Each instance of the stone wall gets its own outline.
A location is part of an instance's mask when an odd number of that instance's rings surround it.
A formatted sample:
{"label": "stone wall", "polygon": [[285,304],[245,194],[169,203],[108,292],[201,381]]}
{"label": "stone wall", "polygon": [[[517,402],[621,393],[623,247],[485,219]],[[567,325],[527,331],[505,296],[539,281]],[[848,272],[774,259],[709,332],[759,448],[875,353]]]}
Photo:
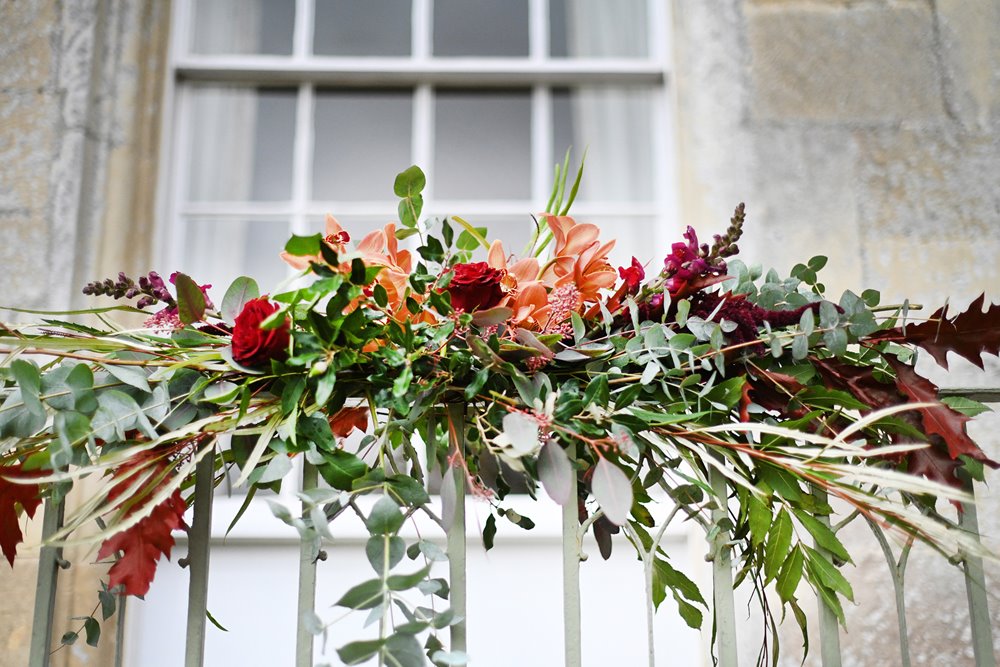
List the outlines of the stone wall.
{"label": "stone wall", "polygon": [[[80,285],[123,269],[133,274],[150,263],[151,240],[170,5],[166,0],[1,0],[0,5],[0,263],[0,305],[33,308],[81,307]],[[38,554],[22,548],[14,570],[0,565],[0,667],[23,667],[27,661]],[[78,550],[67,555],[74,565],[61,574],[54,631],[55,643],[65,630],[80,630],[80,623],[69,618],[90,615],[97,601],[97,582],[107,567],[93,564],[95,553]],[[54,667],[76,664],[110,665],[115,624],[107,623],[100,651],[83,645],[58,651],[51,661]],[[29,526],[37,531],[41,512]]]}
{"label": "stone wall", "polygon": [[[795,263],[818,253],[830,257],[824,281],[835,298],[845,289],[879,288],[886,304],[908,299],[935,308],[951,295],[954,306],[964,307],[983,290],[996,301],[1000,294],[1000,0],[673,0],[682,208],[685,221],[706,235],[724,226],[736,202],[748,203],[744,257],[786,271]],[[907,599],[913,665],[972,665],[962,574],[933,555],[917,549],[908,568]],[[893,597],[880,551],[866,526],[848,528],[850,548],[861,553],[855,568],[847,567],[859,604],[847,607],[848,631],[842,634],[846,665],[900,665]],[[939,382],[956,386],[1000,386],[1000,364],[990,363],[985,374],[969,364],[954,364],[951,374],[922,363]],[[994,539],[1000,536],[1000,496],[980,488],[983,532]],[[996,417],[974,424],[974,432],[994,459],[1000,456]],[[798,665],[802,657],[796,630],[784,634],[785,665]],[[991,596],[993,627],[1000,628],[1000,599],[993,595],[1000,573],[993,567]],[[758,640],[748,622],[743,643],[746,661],[754,657]],[[806,665],[818,664],[818,642]],[[989,476],[995,490],[1000,476]]]}

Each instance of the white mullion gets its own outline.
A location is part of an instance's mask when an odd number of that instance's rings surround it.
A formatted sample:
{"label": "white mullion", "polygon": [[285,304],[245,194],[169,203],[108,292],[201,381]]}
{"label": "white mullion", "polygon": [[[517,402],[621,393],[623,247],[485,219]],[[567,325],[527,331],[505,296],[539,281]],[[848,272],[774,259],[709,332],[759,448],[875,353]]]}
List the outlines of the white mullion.
{"label": "white mullion", "polygon": [[649,0],[650,57],[663,68],[663,83],[655,89],[653,96],[653,117],[652,121],[655,199],[658,210],[658,221],[653,238],[658,247],[665,247],[680,229],[678,158],[678,148],[676,140],[676,90],[671,76],[672,61],[672,19],[669,4]]}
{"label": "white mullion", "polygon": [[[190,161],[190,130],[191,100],[190,87],[178,85],[176,91],[177,115],[177,124],[174,139],[173,162],[171,166],[171,189],[169,197],[173,205],[169,207],[175,211],[178,203],[183,201],[187,184],[184,177],[188,172]],[[177,214],[170,213],[166,223],[173,228],[167,252],[167,268],[178,266],[183,256],[186,244],[188,220]]]}
{"label": "white mullion", "polygon": [[191,17],[192,13],[192,0],[175,0],[173,20],[171,32],[173,58],[175,62],[179,58],[190,54],[193,34]]}
{"label": "white mullion", "polygon": [[549,55],[549,24],[548,0],[529,0],[529,48],[530,60],[534,63],[546,60]]}
{"label": "white mullion", "polygon": [[432,0],[413,0],[411,19],[412,25],[411,44],[412,56],[411,60],[421,62],[427,61],[431,57],[432,41],[432,10]]}
{"label": "white mullion", "polygon": [[293,60],[302,61],[308,59],[311,52],[311,46],[313,34],[313,16],[314,0],[296,0],[295,15],[293,34]]}
{"label": "white mullion", "polygon": [[548,181],[553,163],[552,139],[553,135],[553,122],[551,90],[548,86],[537,85],[533,88],[532,97],[532,125],[531,129],[532,141],[531,161],[532,187],[532,201],[535,207],[541,208],[547,202],[550,191],[551,185]]}
{"label": "white mullion", "polygon": [[305,83],[299,86],[296,110],[296,127],[294,140],[292,209],[291,228],[293,233],[306,235],[315,231],[309,229],[306,213],[310,196],[312,177],[314,88],[312,84]]}
{"label": "white mullion", "polygon": [[647,0],[648,16],[648,31],[647,38],[649,46],[649,58],[664,67],[665,72],[669,72],[672,67],[672,23],[670,12],[669,3],[655,0]]}
{"label": "white mullion", "polygon": [[[434,97],[432,87],[428,84],[421,84],[416,87],[414,92],[412,134],[412,156],[415,164],[428,173],[433,173],[434,168],[433,159],[434,131]],[[424,192],[425,208],[430,208],[434,200],[434,194],[433,179],[429,180]]]}

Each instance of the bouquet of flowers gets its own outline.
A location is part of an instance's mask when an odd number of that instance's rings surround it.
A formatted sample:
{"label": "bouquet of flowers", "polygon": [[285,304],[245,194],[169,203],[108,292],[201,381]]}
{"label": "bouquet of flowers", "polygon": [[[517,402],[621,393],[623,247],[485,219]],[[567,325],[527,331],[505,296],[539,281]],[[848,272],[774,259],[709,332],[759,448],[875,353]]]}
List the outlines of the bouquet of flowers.
{"label": "bouquet of flowers", "polygon": [[[186,275],[119,277],[88,284],[83,292],[135,303],[86,310],[87,321],[47,314],[34,325],[0,326],[0,547],[12,565],[22,537],[18,514],[33,515],[43,499],[62,499],[83,477],[98,480],[49,541],[92,540],[100,559],[114,560],[101,599],[146,594],[161,556],[170,556],[174,531],[184,529],[195,467],[213,460],[216,482],[231,474],[250,491],[276,487],[298,459],[324,482],[302,488],[303,516],[275,504],[275,513],[319,549],[330,523],[346,512],[360,512],[371,535],[366,549],[376,577],[351,588],[337,604],[381,617],[379,636],[343,646],[339,655],[348,664],[396,655],[396,664],[464,664],[465,654],[446,650],[439,631],[463,620],[453,611],[410,605],[411,592],[447,598],[447,581],[431,577],[431,563],[446,557],[432,540],[408,545],[397,534],[409,515],[423,511],[447,529],[466,492],[491,506],[482,541],[490,549],[499,517],[528,529],[532,520],[504,506],[512,485],[572,508],[608,557],[613,535],[623,531],[650,571],[648,593],[656,607],[670,594],[687,624],[700,627],[708,603],[692,580],[674,568],[658,540],[675,515],[701,526],[732,548],[739,580],[751,581],[761,600],[769,584],[804,627],[799,590],[807,583],[843,621],[841,601],[854,593],[838,567],[852,559],[829,522],[833,500],[888,532],[927,542],[950,557],[987,552],[934,509],[937,500],[969,501],[966,479],[981,479],[984,465],[997,467],[966,434],[966,421],[986,407],[967,399],[939,398],[936,387],[912,369],[918,347],[946,367],[948,351],[981,365],[981,353],[1000,353],[1000,306],[982,310],[983,298],[955,317],[945,308],[919,322],[903,307],[881,305],[874,290],[829,299],[819,278],[823,256],[796,266],[787,278],[735,260],[745,218],[741,203],[724,233],[703,244],[690,226],[661,262],[614,267],[607,260],[615,241],[568,215],[580,179],[570,186],[563,172],[524,255],[517,259],[485,230],[459,218],[421,219],[423,173],[413,166],[396,177],[400,219],[357,241],[330,216],[323,234],[292,237],[281,257],[300,272],[290,288],[264,296],[251,278],[237,278],[216,306],[208,288]],[[139,310],[147,317],[142,328],[128,328],[110,315]],[[440,469],[442,506],[430,500],[426,480]],[[380,497],[365,513],[354,500],[365,493]],[[399,573],[407,555],[424,566]],[[97,532],[76,539],[81,528],[97,523]]]}

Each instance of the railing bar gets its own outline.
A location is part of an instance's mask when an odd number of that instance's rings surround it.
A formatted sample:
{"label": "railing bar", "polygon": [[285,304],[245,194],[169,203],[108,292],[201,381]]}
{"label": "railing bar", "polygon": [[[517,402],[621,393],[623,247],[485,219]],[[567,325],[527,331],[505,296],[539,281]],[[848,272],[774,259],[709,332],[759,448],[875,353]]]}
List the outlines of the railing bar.
{"label": "railing bar", "polygon": [[958,396],[981,402],[1000,402],[1000,388],[967,388],[956,387],[952,388],[939,388],[938,395],[942,397],[954,396]]}
{"label": "railing bar", "polygon": [[[842,660],[839,636],[839,623],[835,613],[820,596],[818,600],[821,657],[823,667],[841,667]],[[827,493],[820,489],[815,489],[813,495],[816,500],[817,504],[821,506],[827,504]],[[832,554],[821,546],[817,541],[815,545],[817,552],[834,567],[832,560]],[[820,516],[818,520],[829,529],[830,521],[829,516]]]}
{"label": "railing bar", "polygon": [[[38,574],[28,667],[48,667],[52,637],[52,630],[59,565],[62,558],[62,547],[44,546],[40,552],[38,563]],[[43,542],[48,539],[62,527],[64,508],[63,501],[50,499],[45,500],[42,536]]]}
{"label": "railing bar", "polygon": [[[713,595],[716,630],[716,645],[719,667],[738,667],[738,662],[733,575],[728,531],[719,530],[710,542],[713,576]],[[713,467],[709,472],[709,480],[714,492],[717,505],[712,511],[712,521],[714,526],[719,526],[724,519],[728,519],[727,488],[725,477]]]}
{"label": "railing bar", "polygon": [[[565,667],[581,667],[582,659],[581,599],[579,571],[582,548],[578,506],[578,480],[574,469],[571,484],[571,490],[567,501],[562,508],[562,542],[563,570]],[[566,450],[571,460],[576,457],[572,445]]]}
{"label": "railing bar", "polygon": [[[296,667],[312,667],[315,638],[304,619],[315,612],[315,605],[318,555],[316,544],[308,540],[302,540],[300,549],[296,641]],[[313,464],[303,462],[302,491],[308,491],[317,487],[318,481],[318,469]],[[303,504],[303,515],[307,514],[304,502]]]}
{"label": "railing bar", "polygon": [[464,403],[449,404],[449,431],[453,437],[452,450],[455,462],[447,473],[454,476],[455,494],[454,516],[450,526],[446,526],[447,540],[447,553],[449,561],[449,580],[451,610],[463,620],[451,626],[451,651],[467,651],[467,571],[466,508],[466,478],[464,469],[459,459],[465,456],[465,447],[466,407]]}
{"label": "railing bar", "polygon": [[114,667],[121,667],[124,663],[124,655],[126,608],[127,596],[123,594],[117,596],[117,623],[115,639],[115,658]]}
{"label": "railing bar", "polygon": [[198,461],[195,477],[194,516],[188,542],[189,551],[188,556],[190,576],[187,624],[187,637],[185,655],[185,667],[202,667],[204,663],[207,611],[209,556],[213,484],[215,456],[210,453]]}
{"label": "railing bar", "polygon": [[[972,634],[972,640],[976,667],[997,667],[993,647],[992,630],[986,592],[986,586],[982,558],[967,556],[964,560],[965,579]],[[979,536],[979,531],[976,502],[963,503],[960,521],[962,528],[973,535]],[[965,479],[965,487],[974,497],[974,488],[971,480]]]}

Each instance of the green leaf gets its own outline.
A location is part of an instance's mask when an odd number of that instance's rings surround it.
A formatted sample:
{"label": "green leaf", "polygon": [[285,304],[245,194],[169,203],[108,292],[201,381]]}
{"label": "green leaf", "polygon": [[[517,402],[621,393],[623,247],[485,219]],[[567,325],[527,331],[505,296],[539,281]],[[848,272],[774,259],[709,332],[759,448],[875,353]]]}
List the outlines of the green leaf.
{"label": "green leaf", "polygon": [[805,547],[807,558],[806,564],[809,571],[820,584],[838,592],[850,601],[854,602],[854,592],[849,582],[838,569],[832,564],[828,558],[816,550],[809,547]]}
{"label": "green leaf", "polygon": [[426,185],[426,177],[420,168],[416,165],[412,165],[397,175],[394,182],[393,190],[395,195],[399,197],[409,197],[422,192]]}
{"label": "green leaf", "polygon": [[102,615],[102,619],[106,621],[114,615],[117,605],[116,596],[108,589],[106,584],[102,580],[101,584],[102,588],[98,593]]}
{"label": "green leaf", "polygon": [[393,591],[401,591],[410,589],[426,578],[429,573],[432,566],[430,564],[413,573],[389,576],[386,580],[386,584],[389,589]]}
{"label": "green leaf", "polygon": [[841,560],[851,562],[850,556],[846,549],[833,531],[816,518],[804,511],[793,509],[793,513],[800,522],[813,537],[819,547],[825,549]]}
{"label": "green leaf", "polygon": [[426,663],[422,647],[414,636],[403,634],[396,634],[388,638],[382,649],[385,665],[389,667],[423,667]]}
{"label": "green leaf", "polygon": [[495,536],[497,531],[496,524],[496,519],[495,515],[491,513],[488,517],[485,524],[482,535],[485,550],[488,551],[493,548]]}
{"label": "green leaf", "polygon": [[276,454],[271,460],[256,482],[260,484],[267,484],[282,479],[291,471],[293,466],[289,457],[284,454]]}
{"label": "green leaf", "polygon": [[653,575],[652,592],[654,605],[658,610],[659,604],[666,598],[666,591],[668,587],[678,605],[679,612],[687,624],[694,629],[700,628],[703,618],[703,614],[692,602],[700,604],[707,609],[707,605],[696,584],[684,574],[673,568],[665,559],[655,558],[653,565]]}
{"label": "green leaf", "polygon": [[259,298],[260,294],[258,284],[252,277],[241,276],[232,283],[224,295],[221,307],[221,313],[226,322],[233,323],[238,315],[242,312],[243,308],[248,301]]}
{"label": "green leaf", "polygon": [[85,619],[84,624],[86,643],[92,647],[98,647],[101,634],[101,628],[99,622],[92,616]]}
{"label": "green leaf", "polygon": [[383,640],[364,640],[349,643],[338,649],[337,654],[344,665],[355,665],[363,663],[375,656],[384,645]]}
{"label": "green leaf", "polygon": [[366,521],[366,525],[371,535],[388,535],[395,534],[403,524],[404,518],[397,503],[388,496],[383,496],[374,505]]}
{"label": "green leaf", "polygon": [[114,377],[123,383],[141,390],[151,394],[152,390],[148,382],[148,375],[144,370],[131,366],[118,365],[113,363],[101,364],[105,370]]}
{"label": "green leaf", "polygon": [[316,256],[320,254],[320,249],[322,242],[322,235],[318,233],[308,236],[303,236],[293,235],[286,243],[284,249],[288,254],[295,256]]}
{"label": "green leaf", "polygon": [[767,581],[773,580],[778,574],[787,556],[791,543],[793,528],[791,519],[787,511],[782,508],[778,513],[768,533],[768,537],[765,549],[765,557],[764,568]]}
{"label": "green leaf", "polygon": [[791,552],[782,565],[780,572],[777,579],[776,589],[781,599],[785,602],[792,600],[803,572],[803,553],[801,549],[796,546]]}
{"label": "green leaf", "polygon": [[32,363],[21,359],[17,359],[11,363],[11,370],[20,389],[21,400],[27,410],[33,415],[44,418],[46,414],[45,409],[39,398],[41,387],[41,377],[38,367]]}
{"label": "green leaf", "polygon": [[430,501],[430,497],[422,484],[412,477],[400,474],[388,477],[386,480],[388,487],[387,492],[401,505],[409,507],[417,507],[425,504]]}
{"label": "green leaf", "polygon": [[961,396],[948,396],[941,398],[941,402],[948,406],[954,410],[969,417],[974,417],[987,412],[992,412],[991,408],[980,402]]}
{"label": "green leaf", "polygon": [[547,494],[560,505],[564,505],[571,500],[573,481],[576,474],[566,453],[555,439],[549,439],[542,447],[539,453],[537,466],[538,476]]}
{"label": "green leaf", "polygon": [[364,476],[368,469],[367,465],[355,455],[339,448],[331,452],[322,452],[323,463],[318,466],[318,470],[325,481],[333,488],[350,491],[355,480]]}
{"label": "green leaf", "polygon": [[372,579],[357,585],[348,590],[334,605],[355,609],[370,609],[377,606],[383,602],[383,588],[381,579]]}
{"label": "green leaf", "polygon": [[70,631],[63,634],[60,641],[61,645],[73,645],[77,640],[79,636],[77,632],[73,631]]}
{"label": "green leaf", "polygon": [[480,245],[484,248],[488,249],[490,245],[483,235],[479,231],[479,230],[460,217],[456,216],[451,216],[450,220],[453,220],[462,226],[467,233]]}
{"label": "green leaf", "polygon": [[211,612],[206,609],[206,616],[208,620],[212,623],[212,625],[221,631],[225,632],[229,632],[227,628],[222,625],[211,613]]}
{"label": "green leaf", "polygon": [[183,273],[177,273],[174,281],[177,297],[178,317],[182,323],[189,324],[203,320],[206,308],[205,296],[200,287],[190,277]]}
{"label": "green leaf", "polygon": [[595,468],[591,482],[592,492],[609,520],[616,525],[623,525],[627,519],[633,500],[632,487],[628,478],[622,470],[605,458],[601,458]]}
{"label": "green leaf", "polygon": [[771,525],[772,516],[770,508],[762,501],[753,494],[749,494],[747,503],[750,533],[752,543],[754,547],[758,546],[763,543],[767,536],[769,526]]}
{"label": "green leaf", "polygon": [[367,541],[365,551],[370,564],[376,573],[381,573],[396,566],[402,559],[406,551],[405,541],[398,536],[382,535],[377,535],[372,537]]}

